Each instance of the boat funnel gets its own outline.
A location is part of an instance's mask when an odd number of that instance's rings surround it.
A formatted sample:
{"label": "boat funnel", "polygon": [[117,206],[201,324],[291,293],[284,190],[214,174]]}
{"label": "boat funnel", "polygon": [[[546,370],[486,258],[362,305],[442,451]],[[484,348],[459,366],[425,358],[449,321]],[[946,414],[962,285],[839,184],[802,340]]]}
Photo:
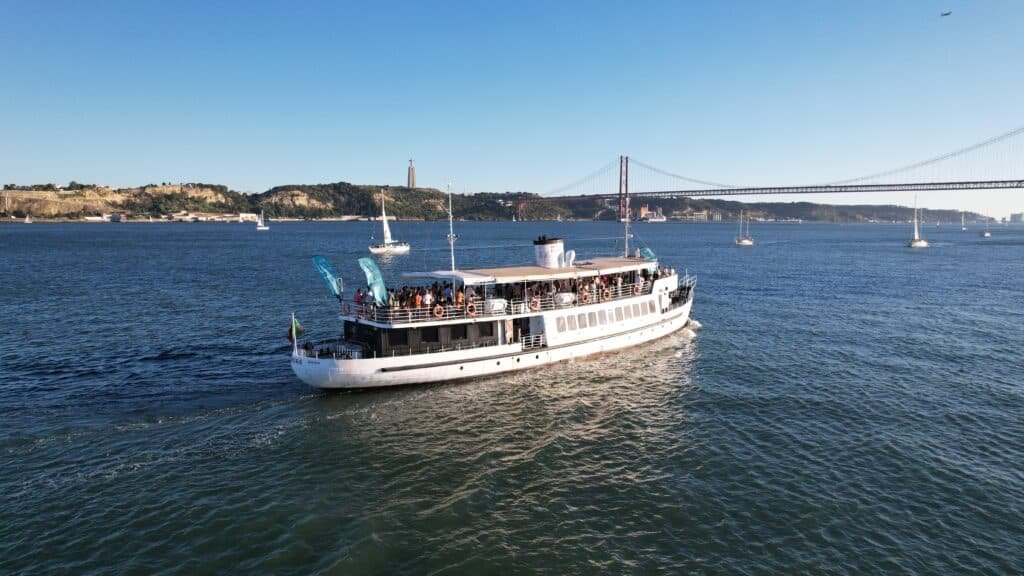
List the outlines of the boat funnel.
{"label": "boat funnel", "polygon": [[563,240],[560,238],[549,238],[541,235],[538,239],[534,240],[536,265],[545,268],[562,268],[565,264],[565,258]]}

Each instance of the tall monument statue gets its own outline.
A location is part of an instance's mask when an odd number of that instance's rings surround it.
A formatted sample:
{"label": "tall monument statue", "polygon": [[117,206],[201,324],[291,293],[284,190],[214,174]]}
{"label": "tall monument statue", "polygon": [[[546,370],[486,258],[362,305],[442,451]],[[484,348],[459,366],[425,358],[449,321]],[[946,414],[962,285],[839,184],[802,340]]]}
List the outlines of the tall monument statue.
{"label": "tall monument statue", "polygon": [[409,165],[407,175],[407,187],[411,189],[416,187],[416,181],[415,168],[412,159],[409,159]]}

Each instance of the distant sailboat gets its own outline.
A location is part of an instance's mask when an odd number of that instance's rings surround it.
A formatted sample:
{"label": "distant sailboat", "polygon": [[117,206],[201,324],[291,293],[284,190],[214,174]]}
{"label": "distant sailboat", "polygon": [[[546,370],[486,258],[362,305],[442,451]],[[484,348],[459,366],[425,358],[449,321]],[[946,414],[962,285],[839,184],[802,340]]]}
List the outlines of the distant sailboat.
{"label": "distant sailboat", "polygon": [[743,212],[741,209],[739,217],[739,227],[738,236],[733,240],[737,246],[754,246],[754,240],[750,234],[749,229],[749,218],[748,216],[746,233],[744,235],[743,221],[744,223]]}
{"label": "distant sailboat", "polygon": [[269,226],[265,223],[264,214],[261,209],[256,225],[256,231],[265,231],[269,230]]}
{"label": "distant sailboat", "polygon": [[920,230],[916,197],[915,196],[915,201],[913,223],[913,238],[908,242],[908,246],[912,248],[927,248],[929,244],[927,240],[923,239],[920,234]]}
{"label": "distant sailboat", "polygon": [[989,229],[989,221],[987,217],[986,216],[985,229],[980,233],[981,237],[985,238],[989,238],[991,237],[991,233]]}
{"label": "distant sailboat", "polygon": [[24,221],[25,224],[29,224],[33,223],[32,219],[31,219],[30,215],[26,214]]}
{"label": "distant sailboat", "polygon": [[384,193],[382,188],[381,193],[381,218],[384,241],[380,244],[370,246],[369,251],[374,254],[404,254],[409,252],[411,246],[407,243],[393,240],[386,214],[384,203]]}
{"label": "distant sailboat", "polygon": [[967,228],[965,224],[965,214],[963,211],[961,214],[961,231],[967,231]]}

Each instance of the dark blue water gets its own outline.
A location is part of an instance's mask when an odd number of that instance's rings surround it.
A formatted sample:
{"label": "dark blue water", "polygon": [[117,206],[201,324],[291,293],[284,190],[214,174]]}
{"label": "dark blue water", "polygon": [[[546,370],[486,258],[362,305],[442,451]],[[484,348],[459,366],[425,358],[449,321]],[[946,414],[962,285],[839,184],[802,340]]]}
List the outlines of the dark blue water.
{"label": "dark blue water", "polygon": [[[313,337],[334,333],[333,307],[308,258],[317,253],[331,257],[354,291],[372,227],[366,223],[273,223],[270,233],[257,234],[250,225],[88,225],[0,225],[0,573],[515,573],[589,574],[598,572],[1015,574],[1024,567],[1024,227],[996,228],[988,241],[951,227],[925,230],[933,247],[919,252],[904,248],[906,226],[754,225],[755,248],[735,248],[730,225],[647,224],[636,231],[668,264],[700,276],[694,314],[706,326],[695,340],[676,335],[650,347],[493,379],[369,393],[320,395],[297,381],[289,370],[286,331],[293,310]],[[460,266],[492,265],[530,260],[529,240],[541,233],[562,233],[583,257],[609,251],[618,231],[612,223],[458,223]],[[393,283],[404,269],[440,269],[447,264],[444,223],[398,223],[394,233],[414,244],[414,253],[382,266]]]}

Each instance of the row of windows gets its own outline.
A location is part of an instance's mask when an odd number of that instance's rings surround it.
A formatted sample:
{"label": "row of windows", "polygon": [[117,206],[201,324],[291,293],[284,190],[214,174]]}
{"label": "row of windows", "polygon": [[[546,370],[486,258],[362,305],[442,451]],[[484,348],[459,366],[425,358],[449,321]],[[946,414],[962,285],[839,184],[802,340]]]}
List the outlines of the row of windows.
{"label": "row of windows", "polygon": [[607,310],[561,316],[556,319],[556,326],[558,333],[591,327],[604,326],[612,322],[620,322],[656,313],[656,305],[653,300],[649,300],[645,303],[633,303]]}
{"label": "row of windows", "polygon": [[[436,343],[441,341],[439,326],[429,326],[418,329],[394,329],[388,331],[388,338],[390,346],[404,346],[409,344],[409,332],[413,330],[419,330],[419,342],[426,343]],[[448,328],[448,341],[466,340],[469,336],[468,324],[452,324]],[[476,336],[480,338],[489,338],[494,336],[494,322],[483,322],[476,325]]]}

